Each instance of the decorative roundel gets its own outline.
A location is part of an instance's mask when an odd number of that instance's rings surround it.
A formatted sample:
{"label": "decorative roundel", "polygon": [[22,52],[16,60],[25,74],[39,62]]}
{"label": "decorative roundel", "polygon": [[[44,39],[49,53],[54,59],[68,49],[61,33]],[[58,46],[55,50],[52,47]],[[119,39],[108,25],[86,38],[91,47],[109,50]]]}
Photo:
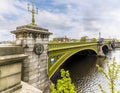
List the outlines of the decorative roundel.
{"label": "decorative roundel", "polygon": [[35,43],[33,50],[35,53],[35,54],[39,55],[43,53],[44,50],[44,46],[41,44],[37,43],[36,45]]}

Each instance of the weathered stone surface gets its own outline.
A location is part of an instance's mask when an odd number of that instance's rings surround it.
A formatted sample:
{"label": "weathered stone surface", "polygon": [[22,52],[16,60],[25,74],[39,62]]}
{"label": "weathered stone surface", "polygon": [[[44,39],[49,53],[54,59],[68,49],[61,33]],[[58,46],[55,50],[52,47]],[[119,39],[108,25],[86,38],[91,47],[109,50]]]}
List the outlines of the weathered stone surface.
{"label": "weathered stone surface", "polygon": [[29,67],[29,64],[31,63],[24,62],[24,65],[21,66],[25,67]]}
{"label": "weathered stone surface", "polygon": [[22,62],[27,56],[24,54],[17,54],[15,55],[10,55],[4,56],[0,56],[0,66],[14,63]]}
{"label": "weathered stone surface", "polygon": [[[47,64],[48,58],[47,54],[48,44],[48,40],[49,36],[51,33],[46,29],[36,26],[24,25],[26,26],[23,26],[17,27],[15,31],[11,31],[16,35],[16,38],[18,41],[21,40],[21,44],[24,49],[24,52],[27,56],[28,54],[28,57],[24,62],[22,67],[23,69],[22,75],[23,81],[26,81],[32,85],[36,87],[37,87],[41,86],[42,85],[41,84],[45,82],[45,83],[48,81],[46,81],[48,77],[47,76]],[[42,54],[40,55],[36,55],[33,50],[34,46],[37,43],[39,43],[43,45],[44,46],[44,50]],[[26,44],[29,47],[25,48]],[[40,76],[43,75],[43,77]],[[43,86],[42,84],[43,89],[44,88]]]}
{"label": "weathered stone surface", "polygon": [[14,63],[16,64],[12,64],[1,66],[0,65],[0,69],[1,73],[0,78],[3,78],[10,75],[18,73],[21,73],[21,63]]}
{"label": "weathered stone surface", "polygon": [[0,56],[12,55],[17,54],[22,54],[23,52],[23,48],[19,46],[0,46]]}
{"label": "weathered stone surface", "polygon": [[[0,54],[1,52],[0,59],[0,93],[11,93],[22,86],[20,84],[21,80],[21,66],[23,61],[27,56],[24,54],[22,54],[22,48],[15,46],[17,47],[13,46],[6,46],[8,47],[3,47],[1,48],[0,46]],[[1,49],[5,50],[6,49],[6,51],[4,51],[4,54],[3,52],[1,53],[2,50]]]}
{"label": "weathered stone surface", "polygon": [[21,82],[22,86],[22,88],[12,93],[44,93],[42,91],[24,82]]}
{"label": "weathered stone surface", "polygon": [[18,84],[12,87],[7,89],[7,90],[0,92],[1,93],[12,93],[16,91],[17,90],[21,89],[22,87],[22,85],[20,84]]}
{"label": "weathered stone surface", "polygon": [[39,72],[39,70],[37,69],[35,70],[34,70],[30,72],[29,73],[30,76],[36,74],[40,73]]}
{"label": "weathered stone surface", "polygon": [[17,73],[19,74],[16,74],[2,78],[0,78],[0,91],[8,89],[8,88],[13,86],[21,82],[21,73]]}
{"label": "weathered stone surface", "polygon": [[29,82],[29,75],[28,77],[27,75],[23,77],[23,79],[25,82]]}
{"label": "weathered stone surface", "polygon": [[32,75],[28,78],[31,80],[37,78],[38,78],[39,75],[37,74],[33,74],[35,75]]}
{"label": "weathered stone surface", "polygon": [[39,80],[39,78],[34,78],[31,80],[29,80],[29,84],[31,84],[35,83],[38,84],[36,82],[40,81]]}

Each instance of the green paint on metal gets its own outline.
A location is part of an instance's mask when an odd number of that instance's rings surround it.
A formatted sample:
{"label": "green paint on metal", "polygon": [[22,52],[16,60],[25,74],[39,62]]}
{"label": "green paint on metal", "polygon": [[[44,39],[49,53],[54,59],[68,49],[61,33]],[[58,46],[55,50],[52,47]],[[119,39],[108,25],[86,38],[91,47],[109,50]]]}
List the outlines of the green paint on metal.
{"label": "green paint on metal", "polygon": [[[98,43],[96,42],[85,42],[87,43],[73,42],[72,43],[70,42],[68,43],[49,43],[49,52],[48,50],[49,54],[48,65],[48,70],[49,78],[53,77],[52,76],[59,67],[70,57],[76,53],[81,51],[84,50],[90,50],[88,49],[95,51],[97,55],[98,53],[99,55],[98,51],[99,53],[98,48]],[[54,63],[51,63],[50,61],[53,57],[54,59]],[[108,45],[108,42],[104,42],[103,45],[104,47],[104,45]]]}
{"label": "green paint on metal", "polygon": [[[95,51],[97,53],[98,52],[97,49],[98,51],[97,44],[98,43],[93,43],[95,44],[87,44],[81,45],[71,46],[67,47],[59,48],[50,49],[49,52],[50,53],[49,58],[49,64],[48,62],[49,68],[48,67],[49,72],[48,70],[49,74],[49,78],[51,78],[51,77],[60,66],[71,56],[80,51],[84,50],[88,50],[89,49]],[[54,57],[55,59],[54,65],[53,63],[51,66],[50,62],[50,59]],[[57,57],[59,55],[62,54],[62,56],[60,58],[56,59],[55,56]]]}
{"label": "green paint on metal", "polygon": [[91,44],[98,43],[96,42],[87,42],[83,43],[79,42],[70,42],[66,43],[49,43],[49,47],[48,45],[49,49],[60,48],[66,47],[79,45]]}

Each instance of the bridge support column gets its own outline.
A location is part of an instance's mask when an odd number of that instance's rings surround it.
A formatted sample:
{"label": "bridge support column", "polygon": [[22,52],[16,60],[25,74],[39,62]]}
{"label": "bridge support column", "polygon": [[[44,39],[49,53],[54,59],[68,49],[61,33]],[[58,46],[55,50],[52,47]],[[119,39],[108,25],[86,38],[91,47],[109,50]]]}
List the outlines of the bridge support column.
{"label": "bridge support column", "polygon": [[111,43],[109,43],[109,48],[108,46],[110,52],[111,51],[112,51]]}
{"label": "bridge support column", "polygon": [[16,44],[21,45],[24,49],[24,53],[29,56],[28,57],[23,63],[22,70],[23,70],[22,75],[22,80],[26,82],[27,82],[35,87],[40,88],[38,89],[44,90],[44,89],[48,83],[48,77],[47,73],[48,65],[47,67],[48,59],[48,54],[47,56],[48,48],[48,43],[49,35],[51,34],[47,29],[41,28],[37,26],[31,25],[33,26],[29,25],[24,25],[26,26],[22,26],[15,28],[17,29],[11,32],[16,35]]}
{"label": "bridge support column", "polygon": [[98,56],[105,56],[102,49],[102,45],[99,45],[98,48]]}

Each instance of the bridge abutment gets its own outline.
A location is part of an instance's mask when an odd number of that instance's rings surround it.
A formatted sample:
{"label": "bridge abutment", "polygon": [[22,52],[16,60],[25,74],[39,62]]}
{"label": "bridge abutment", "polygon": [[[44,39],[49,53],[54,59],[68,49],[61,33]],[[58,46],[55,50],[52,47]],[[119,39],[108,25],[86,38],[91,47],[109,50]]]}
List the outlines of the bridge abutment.
{"label": "bridge abutment", "polygon": [[103,48],[102,50],[103,46],[101,45],[99,45],[98,50],[98,56],[105,56],[104,52],[103,54]]}
{"label": "bridge abutment", "polygon": [[41,28],[37,26],[31,25],[27,25],[23,26],[17,27],[15,31],[11,31],[16,35],[16,43],[17,45],[21,45],[24,49],[24,53],[29,56],[27,57],[23,63],[22,68],[23,72],[22,73],[22,80],[32,85],[37,88],[42,89],[40,90],[44,90],[44,89],[48,84],[48,80],[47,69],[48,69],[47,67],[48,57],[47,53],[48,49],[48,43],[49,35],[51,34],[47,29]]}

